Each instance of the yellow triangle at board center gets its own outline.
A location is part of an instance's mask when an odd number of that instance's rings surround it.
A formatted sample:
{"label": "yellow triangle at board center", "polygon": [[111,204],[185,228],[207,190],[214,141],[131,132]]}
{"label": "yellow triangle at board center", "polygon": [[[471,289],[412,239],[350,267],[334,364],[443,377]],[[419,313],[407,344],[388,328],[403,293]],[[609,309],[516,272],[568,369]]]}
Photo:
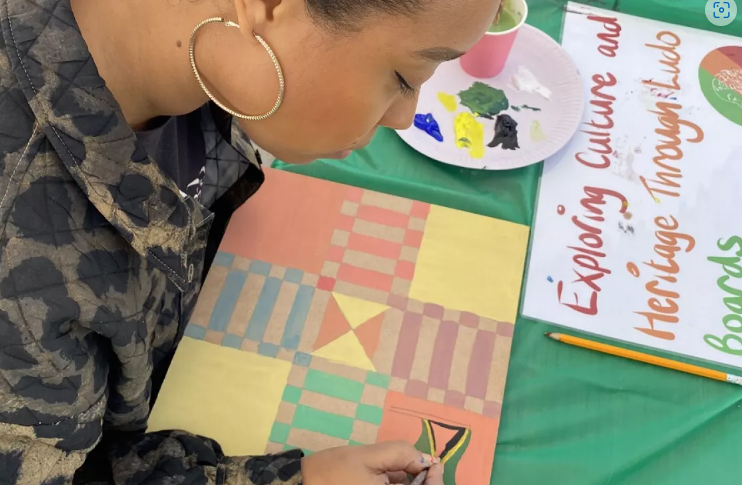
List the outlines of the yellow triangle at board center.
{"label": "yellow triangle at board center", "polygon": [[349,332],[312,353],[312,355],[336,362],[345,364],[354,367],[370,371],[376,371],[375,367],[366,354],[364,349],[358,340],[354,332]]}
{"label": "yellow triangle at board center", "polygon": [[333,293],[333,296],[352,329],[356,329],[364,323],[389,309],[389,306],[356,298],[336,293]]}

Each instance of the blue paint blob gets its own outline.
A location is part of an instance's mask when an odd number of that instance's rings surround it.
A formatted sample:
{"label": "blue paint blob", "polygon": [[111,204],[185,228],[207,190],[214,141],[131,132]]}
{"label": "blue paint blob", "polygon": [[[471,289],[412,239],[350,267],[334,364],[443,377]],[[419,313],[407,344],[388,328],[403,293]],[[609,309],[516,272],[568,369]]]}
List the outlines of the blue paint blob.
{"label": "blue paint blob", "polygon": [[553,283],[554,280],[553,279],[551,276],[548,276],[547,279],[548,282]]}
{"label": "blue paint blob", "polygon": [[441,142],[443,141],[443,136],[442,136],[438,122],[435,119],[432,114],[428,113],[429,114],[416,114],[414,118],[414,126],[419,129],[425,132],[438,141]]}

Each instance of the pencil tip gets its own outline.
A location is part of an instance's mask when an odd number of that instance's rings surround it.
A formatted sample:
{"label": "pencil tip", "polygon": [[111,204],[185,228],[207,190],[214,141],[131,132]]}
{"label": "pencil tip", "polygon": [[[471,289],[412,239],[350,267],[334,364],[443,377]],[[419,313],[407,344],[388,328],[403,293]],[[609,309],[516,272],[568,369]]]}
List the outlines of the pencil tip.
{"label": "pencil tip", "polygon": [[552,332],[547,332],[546,331],[545,336],[550,337],[552,336]]}

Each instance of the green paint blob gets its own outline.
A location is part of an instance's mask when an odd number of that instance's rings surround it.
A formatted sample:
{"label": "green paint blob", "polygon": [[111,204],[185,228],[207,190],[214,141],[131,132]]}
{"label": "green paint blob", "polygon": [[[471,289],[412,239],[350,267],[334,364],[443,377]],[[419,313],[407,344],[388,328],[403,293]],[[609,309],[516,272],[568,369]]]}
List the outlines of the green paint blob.
{"label": "green paint blob", "polygon": [[324,395],[352,402],[360,402],[363,392],[364,384],[356,381],[324,373],[313,369],[309,369],[305,380],[304,389],[309,390]]}
{"label": "green paint blob", "polygon": [[475,82],[471,87],[458,93],[462,105],[470,109],[475,116],[483,117],[489,119],[493,119],[498,113],[509,108],[509,101],[503,90],[497,89],[481,82]]}
{"label": "green paint blob", "polygon": [[390,377],[385,375],[380,374],[373,372],[369,372],[366,379],[366,383],[373,386],[378,387],[385,389],[388,389],[390,382]]}
{"label": "green paint blob", "polygon": [[299,405],[297,407],[293,421],[293,427],[310,431],[345,440],[349,440],[353,431],[354,419],[348,417],[332,414],[305,406]]}
{"label": "green paint blob", "polygon": [[364,404],[360,404],[357,409],[356,414],[356,419],[370,423],[376,425],[380,425],[382,420],[383,413],[383,409],[378,407]]}
{"label": "green paint blob", "polygon": [[302,393],[302,390],[298,388],[293,386],[288,385],[285,389],[283,394],[282,401],[291,403],[296,405],[299,401]]}
{"label": "green paint blob", "polygon": [[285,444],[288,440],[289,433],[291,428],[289,425],[279,422],[275,422],[273,426],[270,434],[269,441],[281,444]]}
{"label": "green paint blob", "polygon": [[488,32],[496,33],[503,32],[511,29],[515,27],[518,23],[514,14],[505,10],[501,12],[500,18],[498,23],[493,23],[488,30]]}

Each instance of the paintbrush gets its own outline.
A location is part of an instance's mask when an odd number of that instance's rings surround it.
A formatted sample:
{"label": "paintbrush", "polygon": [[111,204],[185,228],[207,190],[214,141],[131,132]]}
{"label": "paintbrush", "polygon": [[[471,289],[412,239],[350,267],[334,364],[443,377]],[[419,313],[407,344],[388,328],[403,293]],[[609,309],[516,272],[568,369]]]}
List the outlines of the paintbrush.
{"label": "paintbrush", "polygon": [[410,485],[423,485],[426,479],[428,474],[428,469],[424,470],[414,478]]}

